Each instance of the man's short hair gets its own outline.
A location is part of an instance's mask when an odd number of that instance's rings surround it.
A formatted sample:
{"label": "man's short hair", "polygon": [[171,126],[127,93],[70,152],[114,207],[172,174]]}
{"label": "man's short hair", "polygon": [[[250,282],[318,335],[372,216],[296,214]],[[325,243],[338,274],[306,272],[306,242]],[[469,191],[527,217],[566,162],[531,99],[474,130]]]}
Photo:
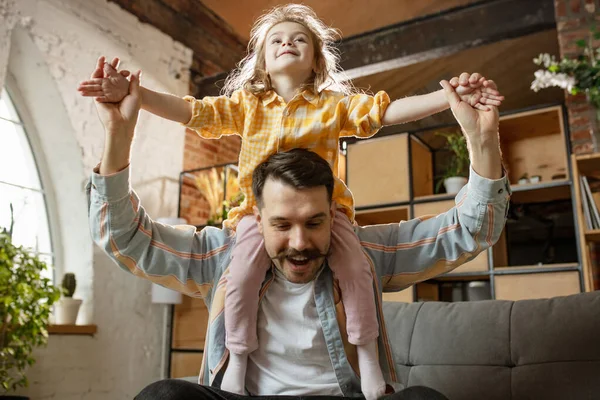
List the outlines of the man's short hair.
{"label": "man's short hair", "polygon": [[252,182],[252,190],[256,200],[259,209],[263,208],[263,200],[262,196],[265,183],[269,178],[280,181],[297,189],[311,188],[321,186],[325,186],[328,194],[328,199],[331,203],[334,183],[333,173],[329,164],[324,159],[314,152],[304,149],[293,149],[288,151],[276,153],[272,155],[265,161],[258,166],[253,173]]}

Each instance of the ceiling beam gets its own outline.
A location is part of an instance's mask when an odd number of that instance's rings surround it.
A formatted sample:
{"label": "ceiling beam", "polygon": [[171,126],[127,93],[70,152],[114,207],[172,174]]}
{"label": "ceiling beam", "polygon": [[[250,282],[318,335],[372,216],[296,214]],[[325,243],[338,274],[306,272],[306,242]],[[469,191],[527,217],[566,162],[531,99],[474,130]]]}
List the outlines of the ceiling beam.
{"label": "ceiling beam", "polygon": [[192,68],[192,75],[212,75],[231,70],[243,56],[245,52],[245,41],[238,37],[230,26],[212,11],[197,0],[108,0],[115,3],[138,18],[142,22],[150,24],[192,50],[194,54],[194,64]]}
{"label": "ceiling beam", "polygon": [[[338,46],[342,57],[341,66],[351,80],[451,55],[467,49],[556,28],[554,0],[487,0],[394,25],[356,36],[343,39]],[[210,95],[217,95],[227,73],[205,78],[197,82],[197,96]]]}
{"label": "ceiling beam", "polygon": [[425,61],[451,55],[466,49],[555,28],[554,0],[494,0],[481,2],[445,11],[437,14],[395,25],[354,37],[344,39],[339,46],[342,57],[341,64],[349,78],[353,79],[395,69]]}

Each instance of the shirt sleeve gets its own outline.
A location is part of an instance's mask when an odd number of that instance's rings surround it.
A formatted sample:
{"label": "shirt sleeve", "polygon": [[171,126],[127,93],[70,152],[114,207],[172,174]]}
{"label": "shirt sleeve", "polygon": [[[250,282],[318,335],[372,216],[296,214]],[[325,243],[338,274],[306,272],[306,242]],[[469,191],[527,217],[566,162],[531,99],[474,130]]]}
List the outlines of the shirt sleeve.
{"label": "shirt sleeve", "polygon": [[196,99],[191,96],[186,96],[182,99],[192,104],[192,116],[189,122],[183,125],[197,132],[201,137],[209,139],[217,139],[224,135],[241,135],[244,124],[244,102],[243,93],[241,90],[233,93],[231,97],[223,96],[212,97],[208,96],[201,99]]}
{"label": "shirt sleeve", "polygon": [[229,238],[225,231],[214,228],[206,228],[197,233],[195,226],[168,226],[152,220],[141,205],[138,197],[129,185],[129,166],[126,169],[110,176],[102,176],[97,173],[93,173],[87,185],[90,228],[94,242],[123,270],[137,276],[193,297],[209,298],[215,280],[219,278],[229,246]]}
{"label": "shirt sleeve", "polygon": [[496,180],[484,179],[471,168],[469,182],[458,194],[455,199],[456,205],[447,212],[434,216],[419,217],[408,221],[403,221],[398,224],[378,225],[357,228],[361,243],[372,260],[383,291],[398,291],[417,283],[450,271],[468,261],[497,242],[505,225],[511,191],[506,177]]}
{"label": "shirt sleeve", "polygon": [[346,97],[342,101],[344,114],[342,116],[344,120],[340,134],[341,137],[354,136],[362,138],[367,138],[373,136],[382,126],[382,119],[390,102],[388,94],[384,91],[380,91],[374,96],[363,94],[358,94]]}

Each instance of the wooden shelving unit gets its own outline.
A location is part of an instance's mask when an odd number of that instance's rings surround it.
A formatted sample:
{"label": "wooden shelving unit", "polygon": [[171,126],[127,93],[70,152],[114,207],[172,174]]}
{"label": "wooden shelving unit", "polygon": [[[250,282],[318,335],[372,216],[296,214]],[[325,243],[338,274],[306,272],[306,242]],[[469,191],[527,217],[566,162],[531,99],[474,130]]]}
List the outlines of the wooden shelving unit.
{"label": "wooden shelving unit", "polygon": [[579,179],[581,176],[596,177],[600,177],[600,153],[580,155],[572,155],[571,160],[573,172],[573,183],[576,201],[576,215],[578,222],[578,235],[584,239],[579,242],[583,269],[583,273],[585,278],[585,290],[590,291],[594,290],[594,280],[592,268],[592,262],[590,254],[590,246],[600,242],[600,229],[587,229],[583,211],[582,190]]}
{"label": "wooden shelving unit", "polygon": [[[489,285],[489,298],[511,300],[572,294],[589,289],[590,273],[581,256],[581,249],[586,243],[600,241],[600,230],[584,232],[576,211],[579,207],[576,181],[570,159],[570,142],[562,104],[527,110],[500,116],[500,134],[503,157],[512,191],[511,209],[517,216],[512,219],[498,241],[492,248],[451,272],[397,293],[385,293],[384,300],[392,301],[443,300],[441,285],[462,285],[467,288],[471,282],[480,289]],[[441,174],[440,165],[447,156],[443,154],[444,139],[434,133],[456,131],[458,126],[445,126],[440,128],[413,132],[402,132],[384,137],[347,144],[345,175],[346,181],[357,202],[357,223],[396,223],[401,220],[445,212],[454,206],[454,195],[434,193],[435,177]],[[528,233],[526,224],[521,227],[528,215],[520,216],[520,211],[562,204],[561,222],[568,221],[567,227],[560,226],[561,232],[571,237],[554,245],[562,252],[557,256],[529,260],[526,245],[522,240]],[[580,170],[600,175],[600,155],[578,157]],[[546,238],[534,238],[545,233],[543,223],[550,227],[556,227],[541,216],[539,232],[532,229],[532,254],[545,251],[540,245]],[[538,183],[518,184],[519,179],[524,175],[541,177]],[[435,294],[435,287],[441,290]]]}

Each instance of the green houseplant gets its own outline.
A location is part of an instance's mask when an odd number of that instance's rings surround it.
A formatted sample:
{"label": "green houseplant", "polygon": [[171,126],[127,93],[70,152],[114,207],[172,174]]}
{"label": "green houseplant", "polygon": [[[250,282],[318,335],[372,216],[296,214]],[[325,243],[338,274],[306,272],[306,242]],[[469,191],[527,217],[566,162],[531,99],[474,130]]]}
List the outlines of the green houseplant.
{"label": "green houseplant", "polygon": [[49,267],[28,249],[12,244],[12,229],[13,223],[11,217],[11,225],[9,229],[0,229],[0,388],[0,397],[11,398],[10,396],[1,396],[29,384],[25,375],[26,368],[34,364],[35,360],[32,355],[34,348],[47,344],[48,334],[47,328],[52,304],[58,300],[60,295],[59,291],[48,278],[42,277],[42,271]]}
{"label": "green houseplant", "polygon": [[443,174],[439,176],[436,186],[436,193],[440,192],[441,185],[443,184],[448,194],[456,194],[467,182],[470,162],[466,139],[460,131],[449,133],[436,133],[436,135],[444,137],[446,141],[444,148],[450,152],[451,156],[444,168]]}

